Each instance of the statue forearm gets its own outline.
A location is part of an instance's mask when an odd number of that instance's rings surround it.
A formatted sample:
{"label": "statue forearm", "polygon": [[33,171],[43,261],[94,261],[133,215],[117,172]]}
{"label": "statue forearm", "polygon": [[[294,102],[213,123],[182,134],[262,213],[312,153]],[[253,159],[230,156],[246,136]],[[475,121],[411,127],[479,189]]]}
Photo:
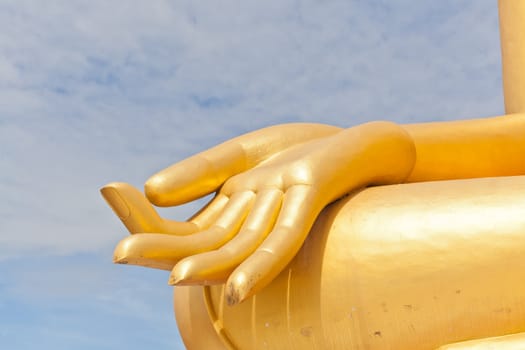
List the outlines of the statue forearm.
{"label": "statue forearm", "polygon": [[[465,120],[401,125],[399,129],[391,122],[373,122],[342,130],[332,135],[327,135],[334,139],[347,140],[336,144],[333,154],[344,154],[344,158],[363,159],[362,164],[349,163],[350,168],[342,172],[347,179],[349,175],[356,177],[362,176],[361,182],[386,183],[372,180],[372,175],[383,176],[383,171],[373,166],[393,159],[404,160],[411,158],[411,147],[403,147],[392,153],[389,145],[378,150],[371,150],[371,145],[387,141],[397,134],[397,141],[405,144],[412,143],[416,151],[415,163],[408,178],[402,174],[406,170],[404,165],[383,167],[398,173],[399,181],[414,182],[500,176],[525,175],[525,114],[511,114],[502,116]],[[325,160],[323,170],[330,166]],[[334,157],[334,163],[340,162]]]}
{"label": "statue forearm", "polygon": [[525,174],[525,114],[515,114],[496,117],[459,121],[404,125],[405,130],[410,134],[416,147],[417,159],[413,170],[407,181],[412,182],[497,176],[509,176]]}
{"label": "statue forearm", "polygon": [[523,68],[523,63],[525,59],[525,47],[523,39],[523,22],[525,15],[525,2],[521,0],[499,0],[500,37],[502,57],[502,66],[503,70],[502,75],[505,105],[506,114],[524,112],[525,110],[525,71]]}

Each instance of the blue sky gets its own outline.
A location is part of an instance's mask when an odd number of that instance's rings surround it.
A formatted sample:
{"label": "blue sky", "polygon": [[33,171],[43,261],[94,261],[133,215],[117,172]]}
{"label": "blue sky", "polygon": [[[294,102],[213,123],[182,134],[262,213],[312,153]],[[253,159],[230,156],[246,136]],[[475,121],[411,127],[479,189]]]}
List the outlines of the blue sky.
{"label": "blue sky", "polygon": [[[115,349],[183,349],[172,313],[172,289],[167,284],[168,272],[111,264],[113,246],[127,233],[99,195],[98,189],[109,181],[125,181],[140,187],[150,175],[178,160],[239,134],[272,124],[305,121],[351,126],[370,120],[385,119],[401,123],[472,118],[503,114],[497,7],[497,0],[380,0],[302,1],[281,0],[259,1],[44,1],[0,0],[0,204],[0,344],[7,349]],[[162,215],[180,219],[187,217],[200,206],[197,202],[179,208],[162,209]]]}

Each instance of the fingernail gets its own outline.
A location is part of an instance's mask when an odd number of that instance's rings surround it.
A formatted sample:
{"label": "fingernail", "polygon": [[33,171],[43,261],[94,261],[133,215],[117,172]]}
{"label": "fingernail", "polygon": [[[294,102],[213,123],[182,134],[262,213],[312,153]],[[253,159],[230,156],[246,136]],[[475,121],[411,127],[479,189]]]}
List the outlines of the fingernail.
{"label": "fingernail", "polygon": [[102,188],[100,191],[102,195],[106,201],[118,217],[122,220],[128,218],[131,212],[127,204],[115,187],[115,185],[111,184]]}
{"label": "fingernail", "polygon": [[128,257],[130,257],[129,251],[129,247],[130,239],[134,236],[129,236],[118,242],[118,243],[113,252],[113,262],[117,264],[128,264],[129,262]]}
{"label": "fingernail", "polygon": [[188,259],[183,259],[174,266],[172,270],[170,275],[169,282],[167,282],[171,285],[179,285],[183,284],[186,280],[191,278],[191,276],[190,269],[192,264],[191,261],[187,260]]}
{"label": "fingernail", "polygon": [[113,263],[118,264],[128,264],[128,261],[123,257],[114,256],[113,259]]}
{"label": "fingernail", "polygon": [[227,291],[226,295],[227,305],[232,306],[238,304],[245,300],[249,292],[249,289],[247,283],[247,276],[243,273],[236,273],[232,276],[231,276],[227,284]]}
{"label": "fingernail", "polygon": [[179,285],[180,282],[183,282],[183,279],[182,278],[172,277],[170,276],[168,283],[168,284],[173,286],[178,285]]}

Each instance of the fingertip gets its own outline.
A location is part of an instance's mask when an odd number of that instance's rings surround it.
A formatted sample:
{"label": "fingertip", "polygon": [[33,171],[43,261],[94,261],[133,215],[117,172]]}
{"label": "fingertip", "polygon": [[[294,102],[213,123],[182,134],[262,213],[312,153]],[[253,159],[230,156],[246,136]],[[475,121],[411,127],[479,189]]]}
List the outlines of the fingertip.
{"label": "fingertip", "polygon": [[120,241],[119,242],[115,248],[113,254],[113,262],[117,264],[126,264],[128,263],[127,258],[129,254],[130,244],[132,244],[131,239],[136,236],[130,236],[125,238]]}
{"label": "fingertip", "polygon": [[131,212],[129,207],[126,202],[119,193],[119,189],[124,184],[116,182],[112,182],[104,186],[100,189],[101,194],[105,200],[117,216],[122,220],[128,218]]}
{"label": "fingertip", "polygon": [[219,181],[215,172],[208,161],[204,158],[198,156],[194,156],[171,166],[150,177],[145,183],[144,190],[146,196],[150,202],[157,206],[164,207],[183,204],[201,197],[214,191],[221,185],[223,181]]}
{"label": "fingertip", "polygon": [[101,188],[101,193],[108,204],[130,232],[132,234],[140,232],[162,232],[166,231],[166,224],[167,220],[162,220],[151,204],[146,198],[142,192],[130,184],[118,182],[113,182]]}
{"label": "fingertip", "polygon": [[170,276],[168,280],[168,285],[173,286],[178,286],[182,285],[180,283],[182,280],[183,279],[179,279],[175,277]]}
{"label": "fingertip", "polygon": [[250,280],[247,274],[243,271],[235,271],[230,277],[227,282],[226,287],[226,300],[228,305],[231,306],[238,304],[245,300],[250,294],[251,288],[249,284]]}
{"label": "fingertip", "polygon": [[153,175],[146,181],[144,187],[144,191],[145,195],[150,202],[155,205],[160,206],[165,206],[165,196],[162,195],[164,187],[166,186],[164,177],[160,175]]}
{"label": "fingertip", "polygon": [[227,282],[226,296],[228,305],[234,305],[242,302],[256,293],[268,285],[282,270],[282,263],[273,252],[260,249],[256,251],[233,272]]}
{"label": "fingertip", "polygon": [[171,271],[176,263],[180,258],[176,253],[176,248],[169,246],[170,241],[177,238],[176,236],[171,236],[163,234],[147,233],[141,233],[129,236],[119,242],[114,250],[113,257],[113,262],[119,264],[127,264],[159,269]]}
{"label": "fingertip", "polygon": [[113,259],[113,263],[117,264],[121,264],[123,265],[128,264],[128,262],[126,258],[122,257],[114,256]]}
{"label": "fingertip", "polygon": [[103,193],[105,189],[118,187],[119,186],[123,183],[120,182],[111,182],[105,185],[100,188],[100,192]]}
{"label": "fingertip", "polygon": [[185,258],[175,265],[170,274],[168,284],[171,285],[184,285],[187,279],[191,278],[191,271],[193,265],[190,258]]}

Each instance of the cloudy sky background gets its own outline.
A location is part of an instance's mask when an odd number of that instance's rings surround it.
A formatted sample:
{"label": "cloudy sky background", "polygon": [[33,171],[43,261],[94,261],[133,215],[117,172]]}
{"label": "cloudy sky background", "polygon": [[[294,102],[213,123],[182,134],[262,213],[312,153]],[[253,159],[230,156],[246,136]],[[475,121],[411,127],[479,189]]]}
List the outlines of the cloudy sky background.
{"label": "cloudy sky background", "polygon": [[[182,349],[172,312],[172,289],[167,286],[168,272],[111,264],[113,247],[127,232],[101,198],[97,189],[109,181],[125,181],[140,187],[151,174],[183,158],[239,134],[276,123],[306,121],[347,126],[378,119],[406,122],[459,119],[503,114],[497,8],[497,0],[381,0],[302,1],[282,0],[260,1],[44,1],[0,0],[0,241],[0,344],[7,349],[117,349]],[[190,215],[199,204],[161,211],[164,215],[181,219]]]}

